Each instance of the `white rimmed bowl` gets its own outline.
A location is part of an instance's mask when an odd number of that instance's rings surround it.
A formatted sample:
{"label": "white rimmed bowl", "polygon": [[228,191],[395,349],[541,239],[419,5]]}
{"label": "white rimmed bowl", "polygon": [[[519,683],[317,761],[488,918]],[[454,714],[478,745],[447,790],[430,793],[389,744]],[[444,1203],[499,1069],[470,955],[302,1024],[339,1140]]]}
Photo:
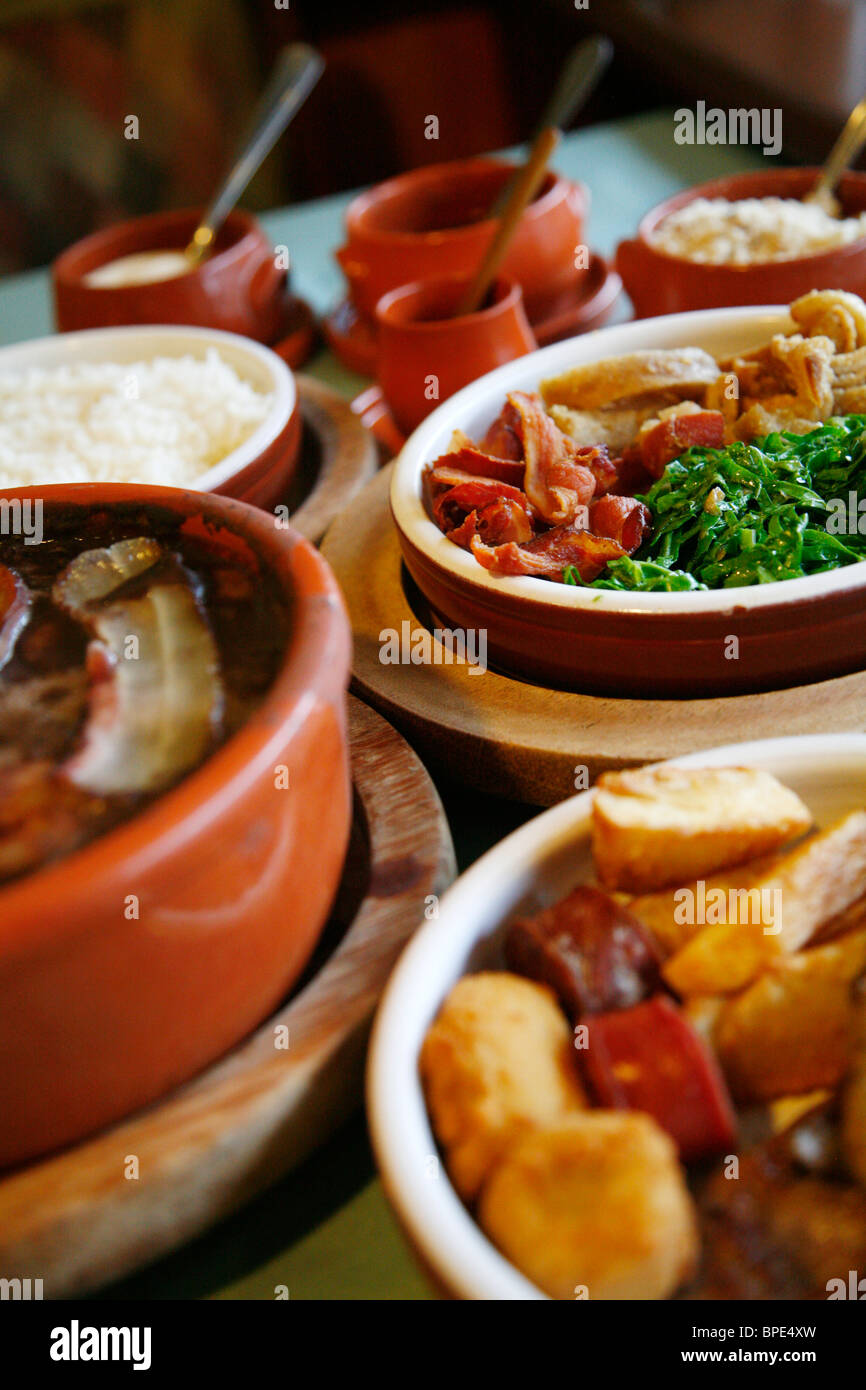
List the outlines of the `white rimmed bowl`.
{"label": "white rimmed bowl", "polygon": [[[192,490],[214,492],[268,508],[284,495],[293,473],[299,451],[301,424],[296,382],[287,365],[270,349],[239,335],[211,329],[166,325],[147,325],[83,330],[33,340],[0,348],[0,374],[34,368],[51,369],[67,365],[108,362],[121,365],[158,357],[205,356],[209,348],[215,348],[222,359],[255,388],[274,397],[267,415],[243,444],[195,480]],[[64,478],[45,478],[44,483],[69,482]],[[167,478],[164,485],[182,485]]]}
{"label": "white rimmed bowl", "polygon": [[485,628],[491,662],[512,673],[540,684],[614,695],[679,697],[730,694],[792,686],[848,673],[866,666],[866,563],[809,577],[727,590],[666,593],[632,593],[567,586],[532,577],[496,577],[443,535],[428,514],[422,497],[422,475],[428,464],[446,451],[455,428],[480,439],[512,390],[536,390],[541,380],[579,364],[642,349],[698,346],[720,358],[758,345],[793,326],[785,308],[772,306],[692,312],[614,326],[544,348],[497,369],[444,402],[409,438],[395,465],[391,487],[391,505],[406,566],[438,619],[455,628]]}
{"label": "white rimmed bowl", "polygon": [[[501,968],[500,945],[504,928],[514,917],[554,903],[590,874],[589,820],[592,790],[552,808],[509,836],[464,873],[440,901],[438,918],[423,924],[402,955],[384,994],[376,1019],[368,1061],[367,1098],[372,1140],[386,1193],[413,1248],[439,1285],[456,1297],[485,1300],[520,1300],[546,1297],[492,1246],[454,1190],[443,1169],[429,1161],[437,1152],[417,1067],[423,1038],[454,983],[464,974],[487,968]],[[803,798],[820,826],[866,804],[866,733],[777,739],[726,746],[672,761],[681,766],[752,766],[769,770]]]}

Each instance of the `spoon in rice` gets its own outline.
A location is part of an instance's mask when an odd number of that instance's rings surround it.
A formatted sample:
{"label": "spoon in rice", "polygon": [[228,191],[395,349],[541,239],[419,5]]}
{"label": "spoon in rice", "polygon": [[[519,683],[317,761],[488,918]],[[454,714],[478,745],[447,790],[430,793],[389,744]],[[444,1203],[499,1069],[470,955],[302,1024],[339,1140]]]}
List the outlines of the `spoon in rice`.
{"label": "spoon in rice", "polygon": [[301,43],[288,46],[281,53],[254,113],[249,131],[232,166],[206,210],[184,252],[192,269],[210,254],[217,234],[225,219],[286,127],[304,103],[320,78],[325,66],[323,57],[310,46]]}
{"label": "spoon in rice", "polygon": [[801,199],[804,203],[817,205],[831,217],[840,217],[842,206],[834,195],[835,188],[842,174],[857,157],[866,142],[866,96],[864,96],[853,109],[840,135],[834,145],[813,188]]}

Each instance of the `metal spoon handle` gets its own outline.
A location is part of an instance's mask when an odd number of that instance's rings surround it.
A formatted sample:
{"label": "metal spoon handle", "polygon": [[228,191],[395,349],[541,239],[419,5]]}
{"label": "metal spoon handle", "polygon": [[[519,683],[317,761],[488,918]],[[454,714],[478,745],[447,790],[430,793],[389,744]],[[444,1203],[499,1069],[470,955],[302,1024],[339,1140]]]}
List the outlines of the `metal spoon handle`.
{"label": "metal spoon handle", "polygon": [[[555,86],[533,137],[533,145],[546,129],[563,129],[589,97],[610,63],[614,51],[612,42],[604,36],[594,36],[578,43],[573,49],[561,70]],[[492,218],[500,218],[508,202],[520,171],[516,171],[502,187],[487,215]]]}
{"label": "metal spoon handle", "polygon": [[810,192],[809,201],[819,201],[832,195],[838,181],[844,171],[856,158],[866,141],[866,95],[853,109],[841,133],[833,147],[814,187]]}
{"label": "metal spoon handle", "polygon": [[188,255],[203,255],[212,243],[219,227],[278,138],[310,94],[324,69],[324,60],[316,50],[305,44],[294,44],[284,49],[277,60],[268,83],[254,112],[248,132],[240,147],[240,152],[214,198],[205,211],[188,248]]}
{"label": "metal spoon handle", "polygon": [[587,100],[612,60],[614,49],[611,39],[598,34],[581,42],[574,47],[558,77],[556,84],[536,129],[535,136],[548,127],[565,128],[575,113]]}

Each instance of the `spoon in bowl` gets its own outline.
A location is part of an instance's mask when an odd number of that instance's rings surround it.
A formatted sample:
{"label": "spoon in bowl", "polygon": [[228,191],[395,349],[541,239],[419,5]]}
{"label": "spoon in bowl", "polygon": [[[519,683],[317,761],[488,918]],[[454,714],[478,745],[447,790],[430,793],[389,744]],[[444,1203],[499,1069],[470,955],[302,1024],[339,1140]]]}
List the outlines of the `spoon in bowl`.
{"label": "spoon in bowl", "polygon": [[[532,147],[548,128],[563,130],[588,100],[612,60],[614,50],[612,42],[605,36],[596,35],[578,43],[571,52],[561,70],[553,91],[535,130]],[[492,218],[501,217],[510,195],[513,184],[519,174],[519,169],[503,186],[487,215]]]}
{"label": "spoon in bowl", "polygon": [[457,316],[468,315],[480,309],[488,294],[494,279],[504,259],[524,211],[542,183],[551,157],[560,139],[560,132],[551,126],[542,130],[536,138],[529,159],[509,184],[509,196],[501,214],[498,228],[477,272],[458,305]]}
{"label": "spoon in bowl", "polygon": [[866,142],[866,95],[853,109],[840,135],[834,145],[813,188],[803,196],[802,202],[819,205],[831,217],[839,217],[842,211],[841,205],[834,195],[835,188],[842,174],[857,157]]}
{"label": "spoon in bowl", "polygon": [[298,43],[285,47],[278,58],[268,83],[254,112],[249,131],[232,166],[203,215],[184,252],[191,269],[211,253],[218,230],[255,173],[286,127],[304,103],[320,78],[325,66],[323,57],[310,46]]}

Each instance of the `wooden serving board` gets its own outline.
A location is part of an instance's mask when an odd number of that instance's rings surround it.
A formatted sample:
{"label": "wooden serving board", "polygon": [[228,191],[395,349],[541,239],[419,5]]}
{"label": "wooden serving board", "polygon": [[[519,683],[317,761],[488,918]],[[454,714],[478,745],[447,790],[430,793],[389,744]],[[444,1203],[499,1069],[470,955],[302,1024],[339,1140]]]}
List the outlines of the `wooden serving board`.
{"label": "wooden serving board", "polygon": [[[400,950],[424,916],[426,898],[442,893],[455,876],[455,863],[449,830],[435,789],[420,762],[400,736],[372,710],[350,697],[349,716],[355,809],[352,841],[333,916],[304,980],[284,1006],[241,1045],[193,1081],[150,1108],[71,1149],[0,1176],[0,1277],[42,1278],[45,1298],[74,1297],[131,1272],[197,1235],[283,1175],[324,1141],[361,1101],[365,1043],[375,1005]],[[288,1048],[275,1046],[279,1028],[288,1029]],[[126,1177],[132,1155],[138,1162],[138,1179]]]}
{"label": "wooden serving board", "polygon": [[352,509],[334,522],[321,546],[346,596],[354,637],[353,688],[404,732],[425,760],[442,766],[450,775],[485,792],[539,805],[550,805],[575,793],[579,768],[593,781],[602,771],[654,761],[726,743],[804,733],[866,730],[866,672],[811,685],[752,695],[691,700],[619,699],[552,690],[491,671],[472,674],[466,665],[382,665],[380,633],[408,622],[413,630],[427,626],[423,599],[402,567],[398,538],[387,502],[392,464],[367,485]]}
{"label": "wooden serving board", "polygon": [[309,376],[299,374],[296,378],[303,423],[300,455],[289,493],[284,500],[289,507],[291,525],[314,544],[318,543],[336,516],[343,511],[377,471],[379,464],[378,448],[375,440],[343,397],[329,387]]}

